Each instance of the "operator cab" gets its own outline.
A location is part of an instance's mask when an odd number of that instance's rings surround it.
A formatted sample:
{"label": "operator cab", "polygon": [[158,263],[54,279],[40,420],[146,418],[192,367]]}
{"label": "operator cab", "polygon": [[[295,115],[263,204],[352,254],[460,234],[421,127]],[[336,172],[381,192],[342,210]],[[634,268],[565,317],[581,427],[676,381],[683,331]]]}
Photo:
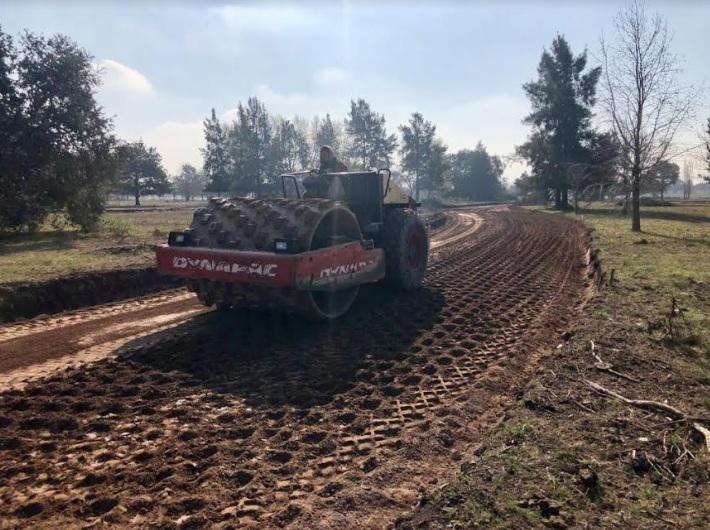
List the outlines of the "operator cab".
{"label": "operator cab", "polygon": [[[304,175],[302,183],[304,189],[303,198],[307,199],[316,198],[324,198],[343,202],[356,215],[363,234],[372,234],[380,231],[384,218],[384,206],[386,197],[390,188],[391,173],[389,169],[350,172],[345,164],[338,160],[330,146],[323,146],[320,151],[320,168],[306,172],[281,175],[284,194],[287,198],[286,187],[287,180],[292,180],[295,188],[297,197],[301,197],[296,175]],[[405,196],[404,204],[408,204],[409,198]]]}

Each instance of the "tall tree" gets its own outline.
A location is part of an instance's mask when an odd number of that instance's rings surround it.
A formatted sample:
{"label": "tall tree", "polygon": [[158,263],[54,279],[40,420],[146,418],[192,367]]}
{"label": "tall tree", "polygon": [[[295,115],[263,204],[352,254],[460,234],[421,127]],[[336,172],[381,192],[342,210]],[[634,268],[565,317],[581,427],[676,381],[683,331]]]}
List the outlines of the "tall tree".
{"label": "tall tree", "polygon": [[425,121],[421,113],[413,113],[407,125],[401,125],[400,130],[402,138],[400,149],[401,163],[403,170],[411,174],[414,184],[414,189],[415,199],[419,202],[420,192],[420,182],[422,174],[429,163],[435,136],[436,128],[430,121]]}
{"label": "tall tree", "polygon": [[344,151],[344,142],[342,124],[332,120],[330,114],[326,114],[325,118],[315,117],[312,124],[313,136],[313,153],[316,158],[322,146],[330,146],[340,159],[345,155]]}
{"label": "tall tree", "polygon": [[185,201],[189,201],[194,197],[201,194],[205,189],[207,183],[204,174],[200,172],[193,166],[189,164],[183,164],[180,171],[175,177],[173,183],[173,190],[184,197]]}
{"label": "tall tree", "polygon": [[160,155],[154,147],[146,147],[141,139],[137,142],[120,144],[117,149],[117,189],[134,197],[136,206],[140,206],[140,197],[152,194],[161,195],[169,192],[171,188],[167,175],[162,165],[162,160]]}
{"label": "tall tree", "polygon": [[671,39],[665,19],[657,14],[649,18],[641,1],[634,0],[619,12],[615,20],[615,37],[611,43],[601,38],[601,50],[604,66],[604,104],[615,131],[622,144],[625,164],[629,169],[632,195],[632,231],[640,231],[640,194],[643,175],[669,156],[677,131],[692,113],[693,94],[689,88],[682,85],[679,80],[680,67],[678,59],[671,49]]}
{"label": "tall tree", "polygon": [[683,189],[684,199],[690,199],[693,189],[693,183],[694,165],[692,159],[686,158],[683,165],[683,174],[682,178],[683,182]]}
{"label": "tall tree", "polygon": [[272,138],[269,158],[270,156],[270,174],[275,175],[305,169],[308,165],[310,161],[310,146],[307,138],[301,127],[297,128],[294,122],[280,118],[275,120],[273,125],[274,133]]}
{"label": "tall tree", "polygon": [[450,158],[447,153],[448,149],[446,145],[439,139],[435,138],[431,145],[429,154],[424,167],[424,178],[421,180],[422,188],[429,193],[442,190],[447,187],[451,169]]}
{"label": "tall tree", "polygon": [[587,52],[574,56],[564,36],[558,35],[553,41],[551,51],[544,50],[538,68],[538,80],[526,83],[523,87],[532,105],[532,111],[523,121],[534,129],[527,142],[518,148],[518,154],[526,158],[541,184],[547,188],[554,190],[556,208],[568,208],[569,166],[583,162],[588,155],[585,146],[593,137],[593,131],[591,127],[592,107],[595,101],[596,86],[601,72],[599,67],[587,70]]}
{"label": "tall tree", "polygon": [[517,192],[525,198],[534,197],[534,195],[540,191],[540,187],[534,176],[525,171],[514,181],[514,187]]}
{"label": "tall tree", "polygon": [[95,225],[103,209],[106,190],[112,171],[112,148],[111,123],[95,100],[94,95],[100,83],[100,74],[92,64],[92,57],[66,36],[58,35],[48,38],[25,32],[16,48],[11,37],[0,30],[0,227],[14,228],[35,228],[49,212],[65,209],[72,221],[87,230]]}
{"label": "tall tree", "polygon": [[315,159],[315,154],[312,149],[308,121],[302,117],[297,115],[293,117],[292,123],[293,123],[295,130],[295,141],[299,168],[303,170],[308,169],[312,167]]}
{"label": "tall tree", "polygon": [[272,185],[274,176],[270,171],[271,161],[270,157],[271,149],[271,141],[273,132],[271,119],[265,106],[255,97],[250,97],[245,106],[240,102],[237,109],[237,117],[229,132],[229,153],[235,178],[230,185],[232,190],[241,193],[253,193],[258,197],[263,196],[265,185]]}
{"label": "tall tree", "polygon": [[476,201],[496,200],[503,190],[502,177],[504,166],[500,158],[496,156],[490,156],[483,144],[479,142],[474,150],[462,150],[454,154],[451,159],[452,173],[453,193],[457,196]]}
{"label": "tall tree", "polygon": [[350,137],[351,144],[349,148],[349,154],[351,158],[359,163],[363,169],[390,164],[391,158],[397,144],[395,134],[388,135],[385,126],[385,118],[371,110],[370,106],[363,98],[356,101],[351,99],[351,108],[345,123],[347,132]]}
{"label": "tall tree", "polygon": [[211,116],[203,122],[204,127],[205,147],[200,150],[203,156],[203,171],[208,181],[207,190],[219,193],[224,192],[230,189],[230,170],[228,151],[227,133],[217,117],[214,108],[211,111]]}

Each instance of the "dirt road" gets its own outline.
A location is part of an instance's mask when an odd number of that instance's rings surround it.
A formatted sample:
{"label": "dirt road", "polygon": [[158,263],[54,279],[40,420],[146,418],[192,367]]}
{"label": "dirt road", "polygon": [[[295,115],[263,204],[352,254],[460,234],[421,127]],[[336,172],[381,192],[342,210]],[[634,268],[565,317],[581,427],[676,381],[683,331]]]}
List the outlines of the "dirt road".
{"label": "dirt road", "polygon": [[500,207],[452,213],[447,224],[434,234],[426,288],[414,294],[393,293],[379,285],[364,289],[352,312],[333,325],[311,324],[283,315],[238,311],[225,315],[206,310],[181,291],[0,328],[0,461],[0,527],[208,527],[377,528],[386,526],[413,507],[422,492],[447,479],[470,454],[486,429],[497,422],[546,349],[555,344],[585,298],[585,234],[579,225],[553,216]]}

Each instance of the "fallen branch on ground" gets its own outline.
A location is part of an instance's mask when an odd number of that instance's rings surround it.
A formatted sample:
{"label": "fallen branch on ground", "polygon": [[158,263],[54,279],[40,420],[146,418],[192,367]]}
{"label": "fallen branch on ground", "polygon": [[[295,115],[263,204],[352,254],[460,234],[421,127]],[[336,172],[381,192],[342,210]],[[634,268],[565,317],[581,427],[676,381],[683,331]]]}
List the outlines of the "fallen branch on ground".
{"label": "fallen branch on ground", "polygon": [[592,355],[596,359],[595,368],[601,371],[604,371],[622,378],[634,382],[642,382],[636,378],[626,374],[616,371],[611,364],[604,361],[596,352],[595,344],[593,340],[590,340],[590,346]]}
{"label": "fallen branch on ground", "polygon": [[599,393],[618,400],[623,403],[647,410],[665,413],[675,419],[690,423],[693,428],[702,435],[705,441],[706,448],[710,453],[710,430],[702,426],[701,423],[710,423],[710,418],[689,416],[680,410],[670,405],[656,401],[632,399],[626,397],[614,391],[608,389],[592,381],[584,380],[587,385],[595,391]]}
{"label": "fallen branch on ground", "polygon": [[692,426],[698,432],[702,435],[705,441],[706,451],[710,453],[710,430],[704,427],[697,422],[694,422]]}

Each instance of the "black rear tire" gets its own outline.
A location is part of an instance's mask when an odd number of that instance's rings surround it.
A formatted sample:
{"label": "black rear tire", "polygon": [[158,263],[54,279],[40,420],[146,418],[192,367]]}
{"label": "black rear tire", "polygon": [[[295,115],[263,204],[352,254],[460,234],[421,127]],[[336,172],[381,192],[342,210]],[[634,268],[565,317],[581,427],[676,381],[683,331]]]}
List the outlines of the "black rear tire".
{"label": "black rear tire", "polygon": [[414,210],[407,208],[394,208],[386,215],[383,238],[386,264],[386,280],[394,286],[407,290],[412,290],[420,287],[427,267],[429,244],[427,231],[424,223]]}

